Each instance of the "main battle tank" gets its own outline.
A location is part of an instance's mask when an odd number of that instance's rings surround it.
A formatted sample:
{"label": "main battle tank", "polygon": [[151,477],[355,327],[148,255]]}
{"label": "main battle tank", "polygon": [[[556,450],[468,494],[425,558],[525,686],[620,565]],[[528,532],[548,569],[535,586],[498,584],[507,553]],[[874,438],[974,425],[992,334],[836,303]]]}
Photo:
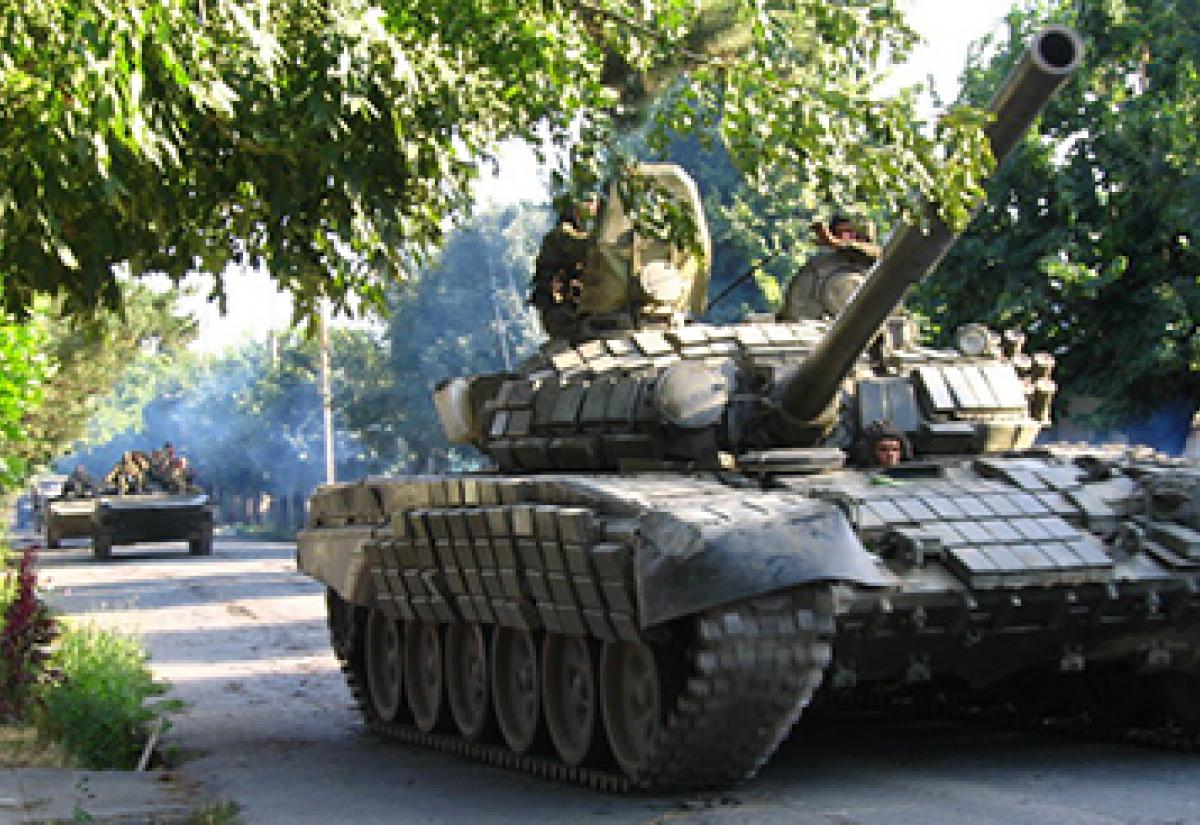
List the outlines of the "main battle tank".
{"label": "main battle tank", "polygon": [[[311,500],[308,526],[298,537],[298,567],[326,583],[332,644],[369,727],[383,734],[517,768],[609,789],[718,787],[755,774],[821,688],[821,699],[916,695],[953,684],[967,697],[1040,693],[1067,673],[1097,718],[1115,719],[1151,694],[1159,725],[1195,734],[1200,721],[1200,468],[1138,452],[1034,446],[1049,418],[1052,358],[1021,353],[1021,337],[969,326],[953,351],[922,347],[898,307],[907,287],[933,269],[955,238],[930,207],[927,228],[901,227],[849,305],[836,319],[715,326],[685,321],[704,306],[708,251],[643,237],[612,191],[569,290],[544,290],[573,303],[553,308],[560,335],[513,373],[458,378],[439,387],[436,400],[448,438],[473,444],[496,464],[491,473],[369,479],[320,487]],[[992,150],[1002,162],[1055,89],[1079,64],[1083,47],[1074,32],[1054,26],[1040,33],[993,103]],[[862,435],[883,419],[903,431],[908,460],[885,470],[854,465]],[[699,200],[689,179],[673,166],[641,168],[691,216],[706,241]]]}

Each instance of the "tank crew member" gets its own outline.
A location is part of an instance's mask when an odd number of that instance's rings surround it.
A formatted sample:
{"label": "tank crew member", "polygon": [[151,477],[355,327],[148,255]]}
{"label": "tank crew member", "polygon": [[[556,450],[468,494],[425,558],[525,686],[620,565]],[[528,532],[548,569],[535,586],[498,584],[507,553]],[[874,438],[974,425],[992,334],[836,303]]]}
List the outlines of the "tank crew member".
{"label": "tank crew member", "polygon": [[845,215],[835,215],[827,226],[820,222],[812,224],[818,243],[823,249],[811,258],[791,280],[788,284],[779,319],[787,321],[835,317],[848,303],[865,279],[866,273],[882,253],[880,248],[872,239],[873,232],[869,226],[861,228]]}
{"label": "tank crew member", "polygon": [[544,238],[537,257],[530,301],[537,308],[544,331],[551,337],[570,337],[573,330],[580,292],[582,271],[585,262],[590,223],[598,211],[598,198],[594,195],[589,195],[578,201],[565,202],[560,210],[555,226]]}
{"label": "tank crew member", "polygon": [[858,442],[857,459],[860,466],[887,469],[912,458],[912,450],[907,438],[903,432],[887,419],[875,421],[864,430]]}
{"label": "tank crew member", "polygon": [[196,475],[194,469],[190,467],[186,456],[177,456],[170,470],[168,481],[168,486],[171,491],[178,494],[183,494],[194,488]]}
{"label": "tank crew member", "polygon": [[84,464],[79,463],[67,478],[62,487],[60,495],[65,498],[84,498],[95,494],[95,484]]}
{"label": "tank crew member", "polygon": [[125,451],[121,458],[105,477],[105,483],[109,486],[115,488],[119,494],[143,491],[145,484],[145,480],[143,470],[132,451]]}

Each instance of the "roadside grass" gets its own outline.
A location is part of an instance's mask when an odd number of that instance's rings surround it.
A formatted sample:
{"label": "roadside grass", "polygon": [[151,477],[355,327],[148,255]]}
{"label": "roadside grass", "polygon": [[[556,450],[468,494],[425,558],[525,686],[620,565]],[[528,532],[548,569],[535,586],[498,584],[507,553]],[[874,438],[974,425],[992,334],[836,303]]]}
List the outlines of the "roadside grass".
{"label": "roadside grass", "polygon": [[47,741],[59,742],[84,767],[91,769],[131,769],[136,766],[151,730],[171,713],[181,709],[180,702],[159,699],[169,687],[153,678],[143,647],[133,638],[91,626],[66,623],[52,653],[50,664],[59,677],[42,690],[33,717],[37,729]]}
{"label": "roadside grass", "polygon": [[242,822],[238,805],[232,802],[217,802],[203,807],[190,814],[184,821],[184,825],[238,825]]}
{"label": "roadside grass", "polygon": [[31,548],[20,555],[17,571],[8,570],[0,581],[0,758],[6,767],[31,764],[46,767],[129,770],[136,767],[153,730],[161,734],[169,724],[167,716],[181,709],[181,702],[161,699],[169,686],[154,679],[144,650],[137,639],[90,625],[79,625],[51,614],[37,592],[35,553]]}
{"label": "roadside grass", "polygon": [[295,541],[296,535],[296,528],[269,524],[259,524],[239,522],[223,524],[219,529],[222,537],[233,538],[250,539],[260,541]]}

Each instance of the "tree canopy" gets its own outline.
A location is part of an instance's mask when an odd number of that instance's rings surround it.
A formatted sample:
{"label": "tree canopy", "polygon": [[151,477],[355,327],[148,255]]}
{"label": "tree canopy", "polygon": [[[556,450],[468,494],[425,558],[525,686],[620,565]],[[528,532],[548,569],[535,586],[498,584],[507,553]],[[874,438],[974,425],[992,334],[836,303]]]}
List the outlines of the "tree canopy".
{"label": "tree canopy", "polygon": [[[931,138],[919,129],[911,93],[880,100],[873,89],[888,60],[904,58],[915,38],[892,0],[720,0],[650,0],[636,5],[618,0],[295,0],[187,2],[183,0],[46,0],[8,7],[0,17],[0,265],[5,308],[23,314],[37,293],[63,294],[69,314],[120,301],[115,272],[213,273],[219,299],[228,264],[261,262],[306,315],[322,294],[344,309],[351,294],[382,306],[387,284],[414,271],[423,255],[442,242],[449,221],[465,214],[478,163],[510,137],[570,149],[562,155],[582,186],[615,161],[608,148],[617,130],[648,119],[651,135],[715,128],[753,186],[806,202],[859,202],[897,213],[929,194],[961,222],[987,163],[975,112],[958,112]],[[938,164],[940,145],[955,162]]]}
{"label": "tree canopy", "polygon": [[[458,453],[443,439],[432,401],[432,387],[446,376],[509,368],[530,352],[541,335],[526,300],[528,278],[540,238],[551,218],[547,209],[525,205],[485,211],[451,234],[428,275],[389,290],[390,312],[386,327],[331,329],[332,394],[338,478],[350,478],[367,473],[441,470],[475,460],[473,452]],[[210,357],[183,352],[176,357],[147,353],[133,359],[125,378],[100,405],[89,432],[66,464],[82,460],[96,476],[105,473],[125,450],[154,448],[169,440],[194,463],[204,485],[233,493],[283,495],[308,491],[324,479],[322,411],[318,378],[318,342],[293,333]]]}
{"label": "tree canopy", "polygon": [[965,95],[978,101],[1015,59],[1015,42],[1050,17],[1077,27],[1089,49],[1081,73],[1050,102],[1037,127],[991,185],[989,201],[931,280],[916,294],[920,306],[946,334],[965,321],[986,321],[999,328],[1017,327],[1029,335],[1031,348],[1056,354],[1060,398],[1087,394],[1103,401],[1097,423],[1126,427],[1168,403],[1181,407],[1173,446],[1180,447],[1185,421],[1200,400],[1200,255],[1197,248],[1200,219],[1200,34],[1178,22],[1200,17],[1200,3],[1195,0],[1091,0],[1087,3],[1030,4],[1010,16],[1010,40],[989,59],[978,49],[965,74]]}

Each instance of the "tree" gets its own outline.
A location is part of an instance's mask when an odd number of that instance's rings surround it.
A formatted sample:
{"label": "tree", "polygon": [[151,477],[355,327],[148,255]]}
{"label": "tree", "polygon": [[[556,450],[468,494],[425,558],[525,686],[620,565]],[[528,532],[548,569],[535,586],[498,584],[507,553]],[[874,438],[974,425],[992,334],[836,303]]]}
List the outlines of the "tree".
{"label": "tree", "polygon": [[14,489],[22,483],[28,471],[28,462],[21,454],[21,447],[25,439],[23,423],[28,413],[42,402],[41,382],[48,371],[48,364],[41,350],[42,337],[38,329],[29,324],[20,324],[10,319],[0,321],[0,493]]}
{"label": "tree", "polygon": [[541,328],[527,303],[528,285],[541,236],[550,224],[551,215],[545,209],[523,205],[484,212],[452,235],[436,262],[416,281],[396,289],[390,294],[382,380],[367,384],[379,372],[367,368],[350,381],[351,368],[339,367],[337,374],[346,376],[341,387],[359,386],[357,395],[339,397],[345,424],[372,456],[391,456],[390,470],[426,471],[462,465],[479,457],[473,450],[452,447],[445,439],[431,398],[438,382],[461,375],[512,370],[543,338]]}
{"label": "tree", "polygon": [[[881,66],[905,56],[914,38],[892,0],[725,0],[715,3],[669,0],[630,4],[613,0],[421,0],[282,0],[253,4],[229,0],[201,4],[172,0],[101,4],[91,0],[47,0],[14,5],[0,19],[0,270],[5,308],[24,314],[38,293],[63,294],[68,314],[121,301],[113,267],[125,265],[135,276],[161,270],[176,279],[197,270],[215,274],[214,298],[223,299],[223,274],[229,264],[265,261],[272,276],[295,297],[298,315],[310,314],[323,294],[344,310],[351,293],[382,306],[387,284],[412,273],[423,256],[443,241],[448,220],[464,216],[478,160],[512,137],[570,147],[569,164],[586,181],[614,160],[604,148],[635,112],[651,118],[659,135],[715,129],[757,191],[780,190],[809,204],[857,201],[900,213],[924,194],[942,204],[952,222],[963,220],[987,162],[976,113],[959,112],[931,139],[919,130],[911,94],[880,100],[872,95]],[[957,161],[948,168],[935,162],[942,146]]]}
{"label": "tree", "polygon": [[[336,472],[342,480],[370,473],[415,472],[469,464],[476,457],[471,450],[456,450],[444,439],[431,398],[437,382],[451,376],[511,369],[542,337],[525,297],[537,247],[551,216],[544,208],[525,205],[488,211],[454,233],[430,271],[389,295],[391,311],[386,328],[331,329]],[[284,495],[309,491],[324,480],[322,411],[318,387],[318,344],[299,334],[286,334],[266,343],[250,344],[217,357],[183,356],[150,361],[131,371],[104,403],[107,436],[81,445],[70,461],[82,461],[96,474],[103,474],[126,449],[151,449],[171,440],[199,471],[201,483],[228,493]],[[130,403],[146,386],[153,388],[145,405]],[[102,431],[93,421],[93,438]]]}
{"label": "tree", "polygon": [[1200,76],[1197,63],[1200,34],[1177,22],[1200,15],[1196,0],[1093,0],[1087,3],[1030,4],[1010,16],[1010,39],[990,61],[979,48],[965,74],[965,95],[976,102],[1014,60],[1020,38],[1049,17],[1076,25],[1088,46],[1084,67],[1048,106],[1039,123],[990,187],[990,197],[962,240],[916,297],[919,307],[932,318],[943,336],[965,321],[985,321],[998,328],[1014,327],[1028,332],[1031,348],[1055,354],[1060,397],[1097,396],[1103,403],[1095,423],[1128,427],[1166,404],[1178,407],[1172,434],[1157,441],[1164,446],[1180,446],[1187,418],[1200,400],[1200,262],[1195,228],[1200,221]]}
{"label": "tree", "polygon": [[[37,404],[26,406],[21,422],[22,438],[11,447],[13,454],[31,466],[47,463],[86,435],[89,425],[93,428],[92,437],[98,439],[138,414],[151,396],[155,384],[149,380],[154,362],[171,362],[196,335],[195,320],[175,309],[176,296],[170,292],[153,292],[143,284],[121,284],[123,309],[94,312],[89,318],[64,316],[60,302],[41,302],[28,324],[39,332],[39,354],[48,366]],[[104,402],[109,393],[119,387],[120,393]]]}

